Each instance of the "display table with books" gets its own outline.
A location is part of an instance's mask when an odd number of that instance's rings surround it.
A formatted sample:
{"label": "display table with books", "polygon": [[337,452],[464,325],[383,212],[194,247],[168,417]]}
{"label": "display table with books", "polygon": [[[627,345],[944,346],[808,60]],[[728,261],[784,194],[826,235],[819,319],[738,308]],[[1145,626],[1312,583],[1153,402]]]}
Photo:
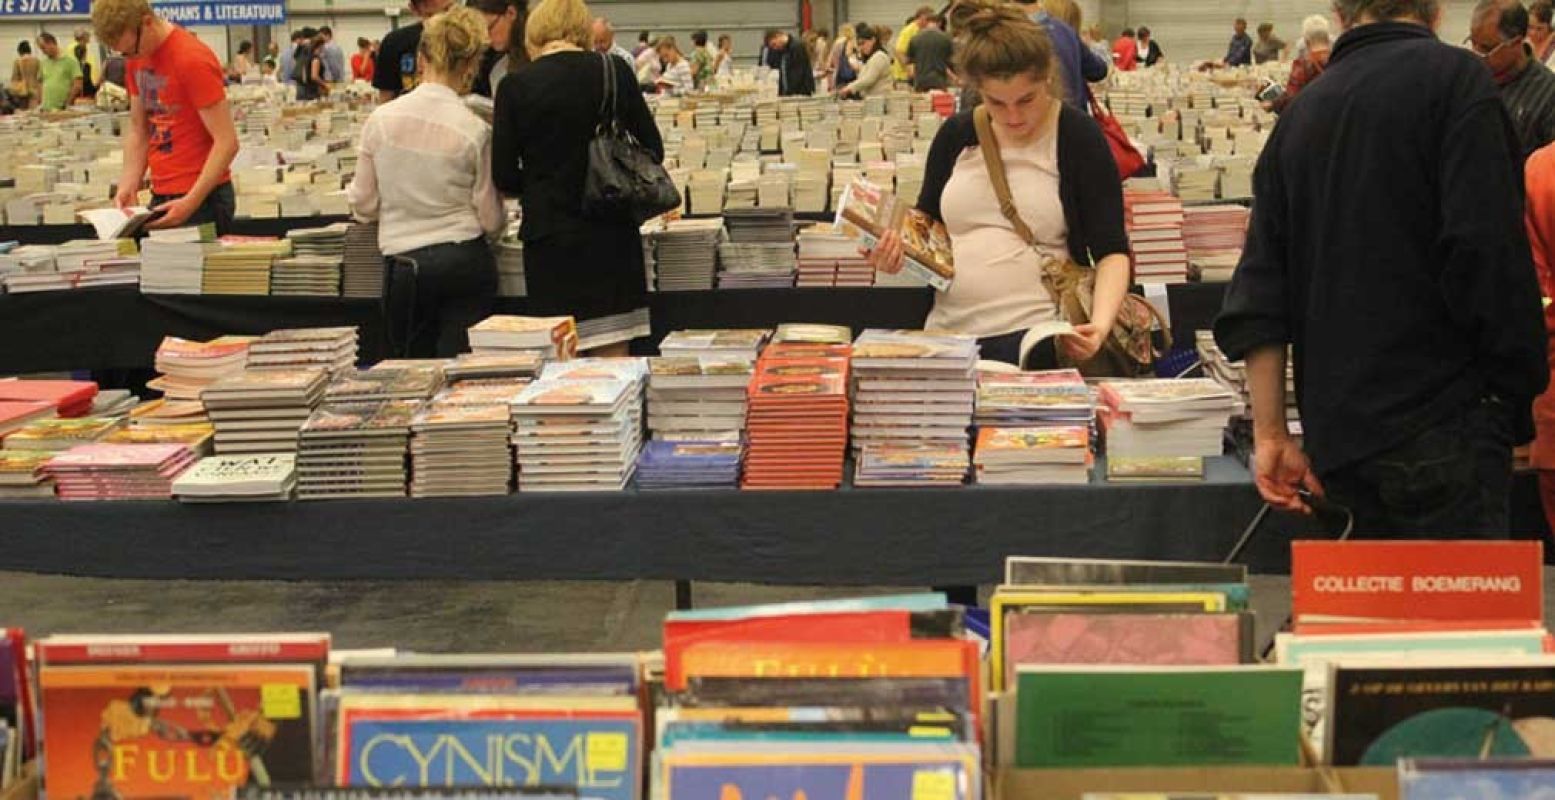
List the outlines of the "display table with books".
{"label": "display table with books", "polygon": [[[0,225],[0,242],[11,241],[35,245],[55,245],[70,241],[96,239],[96,233],[92,225],[83,223],[64,225]],[[315,216],[302,218],[281,218],[235,219],[229,233],[234,236],[255,237],[284,237],[288,231],[297,228],[313,228],[348,221],[350,217],[340,216]]]}
{"label": "display table with books", "polygon": [[[1026,487],[967,486],[941,489],[856,489],[779,493],[729,490],[637,491],[572,494],[524,494],[484,498],[351,500],[189,506],[173,502],[63,503],[53,501],[0,503],[0,570],[149,579],[676,579],[806,585],[936,585],[996,582],[1005,556],[1013,553],[1134,559],[1219,560],[1227,554],[1261,506],[1247,471],[1231,457],[1208,460],[1204,481],[1191,483],[1108,483],[1098,477],[1089,485]],[[1283,572],[1292,535],[1327,536],[1319,521],[1272,514],[1243,558],[1260,572]]]}

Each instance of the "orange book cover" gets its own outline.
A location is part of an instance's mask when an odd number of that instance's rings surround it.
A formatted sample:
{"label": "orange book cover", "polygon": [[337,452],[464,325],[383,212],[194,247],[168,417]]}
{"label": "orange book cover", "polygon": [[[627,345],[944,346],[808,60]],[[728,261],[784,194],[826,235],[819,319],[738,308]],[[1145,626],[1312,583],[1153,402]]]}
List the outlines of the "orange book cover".
{"label": "orange book cover", "polygon": [[1297,623],[1423,620],[1543,620],[1542,541],[1298,541],[1292,543],[1292,609]]}
{"label": "orange book cover", "polygon": [[43,735],[49,798],[53,800],[82,800],[90,797],[227,799],[238,786],[304,785],[313,779],[315,672],[311,665],[177,666],[132,665],[47,667],[39,675],[41,709],[48,722]]}
{"label": "orange book cover", "polygon": [[972,644],[957,639],[874,643],[863,646],[853,643],[768,641],[750,642],[699,642],[686,647],[681,653],[681,667],[685,677],[764,678],[958,678],[976,674],[976,654]]}

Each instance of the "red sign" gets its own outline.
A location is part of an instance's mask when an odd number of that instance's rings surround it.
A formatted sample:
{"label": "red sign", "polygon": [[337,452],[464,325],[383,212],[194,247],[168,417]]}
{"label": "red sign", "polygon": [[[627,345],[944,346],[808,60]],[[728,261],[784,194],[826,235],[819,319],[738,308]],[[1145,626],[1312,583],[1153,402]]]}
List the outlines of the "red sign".
{"label": "red sign", "polygon": [[1543,619],[1542,542],[1472,541],[1299,541],[1292,544],[1292,598],[1294,619],[1300,624],[1327,621],[1498,621]]}

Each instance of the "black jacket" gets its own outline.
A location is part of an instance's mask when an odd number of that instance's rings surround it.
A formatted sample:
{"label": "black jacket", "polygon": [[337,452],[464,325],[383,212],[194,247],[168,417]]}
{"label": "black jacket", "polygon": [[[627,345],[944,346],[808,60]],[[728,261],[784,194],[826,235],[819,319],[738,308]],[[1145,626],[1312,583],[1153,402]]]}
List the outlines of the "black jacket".
{"label": "black jacket", "polygon": [[[1077,264],[1090,265],[1109,255],[1129,253],[1129,245],[1124,224],[1121,184],[1111,151],[1097,124],[1088,114],[1064,103],[1059,119],[1058,138],[1059,193],[1064,212],[1070,256]],[[926,160],[924,181],[916,207],[942,222],[940,199],[958,158],[967,148],[978,147],[978,140],[971,110],[967,110],[947,119],[938,131]]]}
{"label": "black jacket", "polygon": [[784,96],[805,96],[814,95],[816,86],[812,67],[807,49],[799,38],[790,36],[787,46],[782,49],[769,48],[765,50],[767,65],[779,73],[779,95]]}
{"label": "black jacket", "polygon": [[1549,379],[1539,293],[1523,222],[1523,186],[1517,139],[1488,71],[1468,50],[1443,44],[1424,26],[1383,22],[1353,29],[1338,40],[1326,71],[1295,98],[1275,128],[1254,173],[1255,202],[1246,247],[1214,331],[1225,355],[1238,360],[1258,346],[1293,344],[1297,393],[1308,455],[1320,475],[1401,444],[1492,392],[1522,414],[1518,426],[1523,441],[1531,434],[1530,404]]}

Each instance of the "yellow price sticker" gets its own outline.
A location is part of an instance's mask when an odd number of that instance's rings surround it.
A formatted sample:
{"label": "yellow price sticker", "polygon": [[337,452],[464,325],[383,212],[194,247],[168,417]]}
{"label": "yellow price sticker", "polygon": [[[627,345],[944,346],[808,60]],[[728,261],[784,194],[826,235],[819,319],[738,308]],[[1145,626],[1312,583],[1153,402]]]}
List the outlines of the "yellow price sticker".
{"label": "yellow price sticker", "polygon": [[952,732],[948,728],[941,726],[914,725],[910,727],[908,733],[910,737],[917,738],[950,738]]}
{"label": "yellow price sticker", "polygon": [[261,686],[261,713],[266,718],[274,720],[300,719],[303,712],[300,688],[294,685],[280,684],[267,684]]}
{"label": "yellow price sticker", "polygon": [[591,733],[586,736],[585,761],[588,770],[596,772],[621,772],[627,769],[629,761],[629,739],[625,733]]}
{"label": "yellow price sticker", "polygon": [[914,773],[913,778],[911,800],[956,800],[957,794],[956,777],[954,771],[942,770],[921,770]]}

